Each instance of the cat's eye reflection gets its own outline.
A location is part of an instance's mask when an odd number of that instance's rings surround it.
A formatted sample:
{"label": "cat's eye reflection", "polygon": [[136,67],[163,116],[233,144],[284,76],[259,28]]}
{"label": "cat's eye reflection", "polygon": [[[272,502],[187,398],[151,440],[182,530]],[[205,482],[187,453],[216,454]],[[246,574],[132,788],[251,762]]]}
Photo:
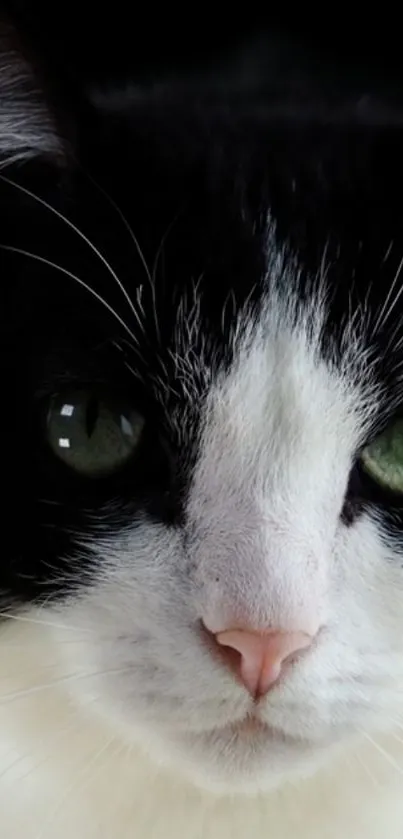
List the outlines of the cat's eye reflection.
{"label": "cat's eye reflection", "polygon": [[46,427],[49,444],[56,455],[74,470],[88,477],[98,477],[110,474],[122,467],[135,451],[140,441],[144,427],[144,419],[131,405],[119,400],[95,394],[89,389],[78,389],[67,394],[53,396],[48,407]]}
{"label": "cat's eye reflection", "polygon": [[396,420],[363,451],[361,459],[362,464],[366,472],[379,484],[392,492],[403,493],[403,420],[400,418]]}

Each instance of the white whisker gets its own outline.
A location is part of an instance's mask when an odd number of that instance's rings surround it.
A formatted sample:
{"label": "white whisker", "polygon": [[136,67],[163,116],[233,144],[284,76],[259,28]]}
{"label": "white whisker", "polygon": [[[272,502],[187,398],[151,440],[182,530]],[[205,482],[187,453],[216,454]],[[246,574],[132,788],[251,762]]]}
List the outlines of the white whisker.
{"label": "white whisker", "polygon": [[384,303],[379,313],[373,329],[373,334],[376,334],[379,330],[381,326],[383,326],[390,316],[398,301],[403,291],[403,284],[402,284],[393,299],[393,295],[396,285],[400,277],[403,266],[403,256],[396,271],[396,272],[392,283]]}
{"label": "white whisker", "polygon": [[[398,718],[391,716],[390,715],[390,719],[393,724],[403,731],[403,722]],[[403,739],[402,742],[403,744]]]}
{"label": "white whisker", "polygon": [[141,284],[136,290],[136,303],[143,317],[143,318],[145,322],[146,317],[142,301],[143,291],[144,286]]}
{"label": "white whisker", "polygon": [[52,681],[33,686],[33,687],[0,695],[0,705],[33,695],[60,685],[77,682],[86,679],[103,677],[112,674],[116,675],[128,672],[134,672],[132,667],[114,668],[103,671],[98,671],[76,674],[72,674],[68,676],[57,677]]}
{"label": "white whisker", "polygon": [[363,735],[371,744],[384,758],[399,774],[403,775],[403,769],[391,755],[381,746],[364,730],[360,728],[360,730]]}
{"label": "white whisker", "polygon": [[136,379],[140,379],[142,382],[143,378],[136,370],[134,370],[126,361],[124,362],[125,366],[133,376]]}
{"label": "white whisker", "polygon": [[[53,737],[49,741],[46,745],[50,745],[50,750],[36,763],[34,767],[30,766],[30,769],[22,775],[18,775],[18,783],[28,777],[34,771],[35,771],[47,761],[53,753],[54,747],[64,740],[67,735],[78,728],[82,724],[77,710],[71,715],[73,718],[73,723],[60,731]],[[6,778],[7,775],[20,764],[30,756],[25,754],[24,754],[19,756],[8,765],[0,774],[0,778]]]}
{"label": "white whisker", "polygon": [[139,256],[150,284],[152,283],[152,277],[143,252],[141,248],[138,240],[126,217],[118,205],[105,188],[101,186],[89,172],[88,170],[85,170],[85,174],[95,187],[106,199],[113,208],[120,218],[131,238],[135,246],[138,256]]}
{"label": "white whisker", "polygon": [[114,735],[106,741],[106,742],[96,753],[92,755],[90,759],[81,771],[77,773],[72,784],[65,790],[62,797],[52,809],[45,821],[40,831],[37,835],[37,839],[43,839],[46,830],[52,823],[63,806],[74,791],[89,774],[90,770],[94,767],[101,757],[108,749],[116,739]]}
{"label": "white whisker", "polygon": [[137,339],[125,322],[107,301],[86,283],[76,275],[58,264],[39,255],[20,248],[0,243],[0,247],[4,250],[22,255],[37,261],[61,272],[76,282],[98,300],[116,319],[130,336],[132,340],[136,343]]}
{"label": "white whisker", "polygon": [[160,331],[157,311],[155,291],[157,270],[163,249],[168,236],[177,220],[178,216],[175,216],[166,229],[162,237],[156,253],[152,271],[152,276],[149,277],[150,281],[155,328],[158,341],[161,343],[161,336]]}
{"label": "white whisker", "polygon": [[[13,649],[34,650],[42,648],[48,644],[48,639],[44,639],[36,640],[28,639],[25,641],[6,641],[7,649]],[[85,639],[75,638],[58,640],[58,646],[64,646],[73,644],[76,645],[81,643],[85,643]],[[59,660],[53,664],[50,666],[58,666]]]}
{"label": "white whisker", "polygon": [[[392,731],[391,730],[391,735],[396,741],[402,745],[403,745],[403,738],[396,734],[396,732]],[[402,728],[402,726],[399,727]]]}
{"label": "white whisker", "polygon": [[41,205],[47,209],[62,221],[78,235],[88,246],[104,265],[118,286],[125,298],[141,329],[144,329],[143,325],[140,320],[130,297],[116,273],[108,261],[95,245],[91,241],[72,221],[46,201],[31,191],[14,181],[3,175],[0,175],[0,179],[19,190],[30,197]]}
{"label": "white whisker", "polygon": [[382,260],[382,263],[386,263],[389,257],[394,244],[394,241],[393,238],[388,246],[384,256]]}
{"label": "white whisker", "polygon": [[63,506],[61,502],[54,500],[43,498],[38,498],[36,503],[41,503],[53,506]]}
{"label": "white whisker", "polygon": [[32,618],[22,615],[17,615],[3,610],[0,614],[0,618],[4,618],[27,623],[39,625],[75,632],[81,632],[92,633],[95,631],[88,628],[77,627],[65,625],[49,621]]}
{"label": "white whisker", "polygon": [[363,761],[358,752],[354,752],[353,755],[356,760],[357,760],[364,770],[373,783],[378,789],[381,785],[379,781],[373,774],[366,763]]}

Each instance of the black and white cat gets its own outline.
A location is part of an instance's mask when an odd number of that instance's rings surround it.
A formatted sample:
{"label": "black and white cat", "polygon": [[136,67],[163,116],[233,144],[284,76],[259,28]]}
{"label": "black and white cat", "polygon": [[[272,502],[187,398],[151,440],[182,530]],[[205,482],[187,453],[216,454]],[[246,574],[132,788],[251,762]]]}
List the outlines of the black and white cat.
{"label": "black and white cat", "polygon": [[328,80],[295,63],[268,38],[204,72],[137,81],[135,66],[80,77],[18,17],[1,21],[0,62],[1,473],[2,477],[0,589],[0,830],[4,839],[289,839],[401,839],[403,828],[403,323],[403,130],[398,101]]}

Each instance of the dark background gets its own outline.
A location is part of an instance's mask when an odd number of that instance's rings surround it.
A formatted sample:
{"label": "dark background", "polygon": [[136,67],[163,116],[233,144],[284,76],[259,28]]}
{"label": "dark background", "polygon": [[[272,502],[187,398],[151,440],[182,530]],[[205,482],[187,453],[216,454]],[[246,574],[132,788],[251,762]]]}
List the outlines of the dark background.
{"label": "dark background", "polygon": [[403,82],[403,39],[398,6],[393,11],[383,4],[375,4],[376,13],[368,11],[368,6],[343,8],[342,4],[304,5],[303,12],[289,3],[265,5],[265,15],[241,2],[237,10],[223,5],[192,4],[178,8],[120,0],[98,2],[71,0],[5,0],[0,7],[17,21],[41,47],[69,73],[71,79],[99,79],[113,68],[116,76],[122,75],[135,64],[140,79],[147,79],[173,72],[180,74],[208,66],[217,57],[252,39],[257,33],[266,32],[277,37],[289,36],[313,55],[319,74],[322,61],[331,62],[345,71],[366,76],[373,74],[391,84]]}

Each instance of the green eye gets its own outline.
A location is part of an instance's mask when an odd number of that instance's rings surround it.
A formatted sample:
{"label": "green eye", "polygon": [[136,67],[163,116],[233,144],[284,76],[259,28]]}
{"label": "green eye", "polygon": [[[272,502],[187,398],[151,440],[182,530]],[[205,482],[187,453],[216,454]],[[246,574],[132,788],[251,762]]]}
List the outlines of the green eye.
{"label": "green eye", "polygon": [[74,470],[88,477],[99,477],[111,474],[123,466],[131,457],[139,444],[144,426],[144,419],[127,403],[100,398],[90,390],[74,390],[52,398],[47,415],[47,435],[50,446],[58,457]]}
{"label": "green eye", "polygon": [[373,441],[374,442],[365,449],[362,455],[362,463],[367,473],[380,484],[392,491],[396,492],[403,493],[403,419],[400,419],[395,422]]}

